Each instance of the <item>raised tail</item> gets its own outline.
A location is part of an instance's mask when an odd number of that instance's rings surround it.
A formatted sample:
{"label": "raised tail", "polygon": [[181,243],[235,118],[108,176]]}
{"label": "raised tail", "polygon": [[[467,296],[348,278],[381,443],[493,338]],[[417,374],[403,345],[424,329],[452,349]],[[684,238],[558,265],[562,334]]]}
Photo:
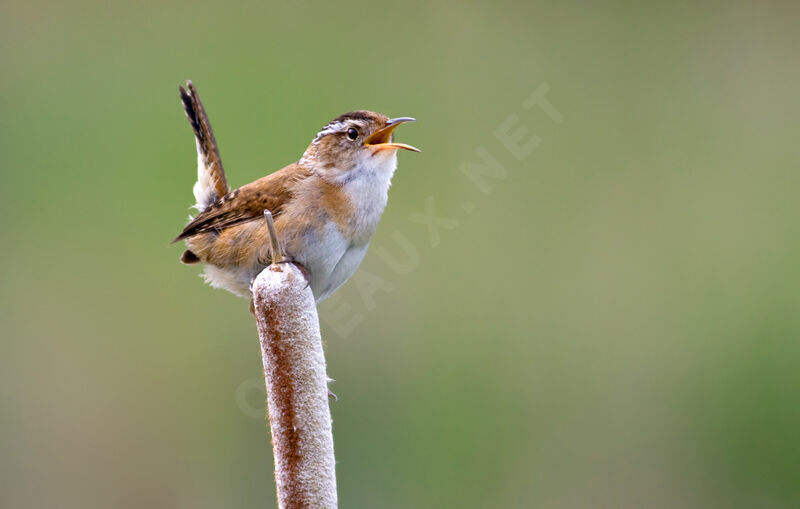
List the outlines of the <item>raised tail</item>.
{"label": "raised tail", "polygon": [[187,81],[186,88],[180,87],[181,98],[186,115],[195,134],[198,156],[198,176],[193,191],[196,201],[195,208],[202,212],[217,200],[228,193],[229,189],[222,163],[214,136],[207,116],[196,89],[191,81]]}

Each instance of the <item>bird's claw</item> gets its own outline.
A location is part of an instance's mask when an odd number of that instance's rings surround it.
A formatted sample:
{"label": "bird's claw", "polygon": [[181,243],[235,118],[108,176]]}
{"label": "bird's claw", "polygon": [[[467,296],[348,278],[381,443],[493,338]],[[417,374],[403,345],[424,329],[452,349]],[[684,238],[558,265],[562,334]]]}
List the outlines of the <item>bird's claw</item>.
{"label": "bird's claw", "polygon": [[307,283],[305,288],[309,288],[311,281],[311,275],[309,271],[300,263],[290,258],[285,258],[274,263],[280,264],[291,263],[295,265],[299,269],[301,273],[304,277]]}

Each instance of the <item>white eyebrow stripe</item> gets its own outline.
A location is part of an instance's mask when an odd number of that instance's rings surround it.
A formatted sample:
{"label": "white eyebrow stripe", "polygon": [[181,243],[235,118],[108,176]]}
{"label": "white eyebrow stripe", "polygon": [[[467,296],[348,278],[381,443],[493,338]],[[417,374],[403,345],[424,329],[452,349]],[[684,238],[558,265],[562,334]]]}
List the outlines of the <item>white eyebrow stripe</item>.
{"label": "white eyebrow stripe", "polygon": [[332,122],[323,127],[316,136],[313,141],[315,143],[319,141],[323,137],[327,135],[342,131],[349,125],[344,122],[339,121],[335,122]]}

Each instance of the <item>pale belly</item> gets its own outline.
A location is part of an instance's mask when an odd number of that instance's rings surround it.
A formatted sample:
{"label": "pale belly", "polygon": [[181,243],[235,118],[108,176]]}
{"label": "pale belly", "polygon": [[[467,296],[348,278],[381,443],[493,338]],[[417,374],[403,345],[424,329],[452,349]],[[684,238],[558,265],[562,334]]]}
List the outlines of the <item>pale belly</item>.
{"label": "pale belly", "polygon": [[311,288],[318,303],[329,296],[352,276],[366,254],[368,244],[354,246],[350,240],[341,235],[340,231],[331,223],[327,229],[307,239],[307,244],[302,254],[296,257],[297,261],[303,264],[311,275]]}
{"label": "pale belly", "polygon": [[315,298],[318,303],[325,299],[329,296],[348,280],[354,273],[363,259],[367,251],[368,245],[348,247],[330,274],[324,285],[318,291],[314,291]]}
{"label": "pale belly", "polygon": [[[311,288],[317,304],[327,298],[353,275],[367,252],[368,244],[353,245],[349,239],[345,239],[332,223],[329,228],[316,234],[303,236],[302,248],[297,245],[299,253],[287,253],[295,260],[303,265],[311,276]],[[226,289],[235,294],[245,297],[251,297],[250,284],[264,267],[220,267],[206,264],[204,277],[211,286]]]}

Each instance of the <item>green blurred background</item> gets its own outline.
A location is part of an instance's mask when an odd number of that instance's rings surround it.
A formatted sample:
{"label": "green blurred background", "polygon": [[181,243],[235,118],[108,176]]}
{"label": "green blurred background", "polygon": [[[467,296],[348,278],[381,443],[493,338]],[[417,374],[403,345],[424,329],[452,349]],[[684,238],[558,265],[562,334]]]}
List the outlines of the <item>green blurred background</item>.
{"label": "green blurred background", "polygon": [[[203,285],[196,268],[179,265],[180,246],[168,244],[187,220],[195,171],[194,142],[178,101],[177,86],[194,79],[209,112],[232,186],[242,185],[297,159],[320,126],[342,112],[361,107],[420,120],[398,131],[398,139],[422,147],[422,154],[402,153],[386,213],[356,281],[321,306],[329,369],[339,401],[332,404],[340,502],[343,508],[799,507],[800,503],[800,269],[798,149],[800,10],[790,2],[618,3],[548,2],[481,5],[377,2],[280,3],[41,1],[4,0],[0,20],[0,113],[2,276],[0,287],[0,506],[7,508],[274,507],[274,487],[256,330],[245,300]],[[483,193],[461,170],[481,146],[508,170]],[[507,119],[541,141],[519,161],[493,132]],[[562,122],[522,102],[543,83]],[[449,222],[433,233],[417,220],[429,203]],[[385,260],[405,258],[410,245],[413,257],[402,270]]]}

